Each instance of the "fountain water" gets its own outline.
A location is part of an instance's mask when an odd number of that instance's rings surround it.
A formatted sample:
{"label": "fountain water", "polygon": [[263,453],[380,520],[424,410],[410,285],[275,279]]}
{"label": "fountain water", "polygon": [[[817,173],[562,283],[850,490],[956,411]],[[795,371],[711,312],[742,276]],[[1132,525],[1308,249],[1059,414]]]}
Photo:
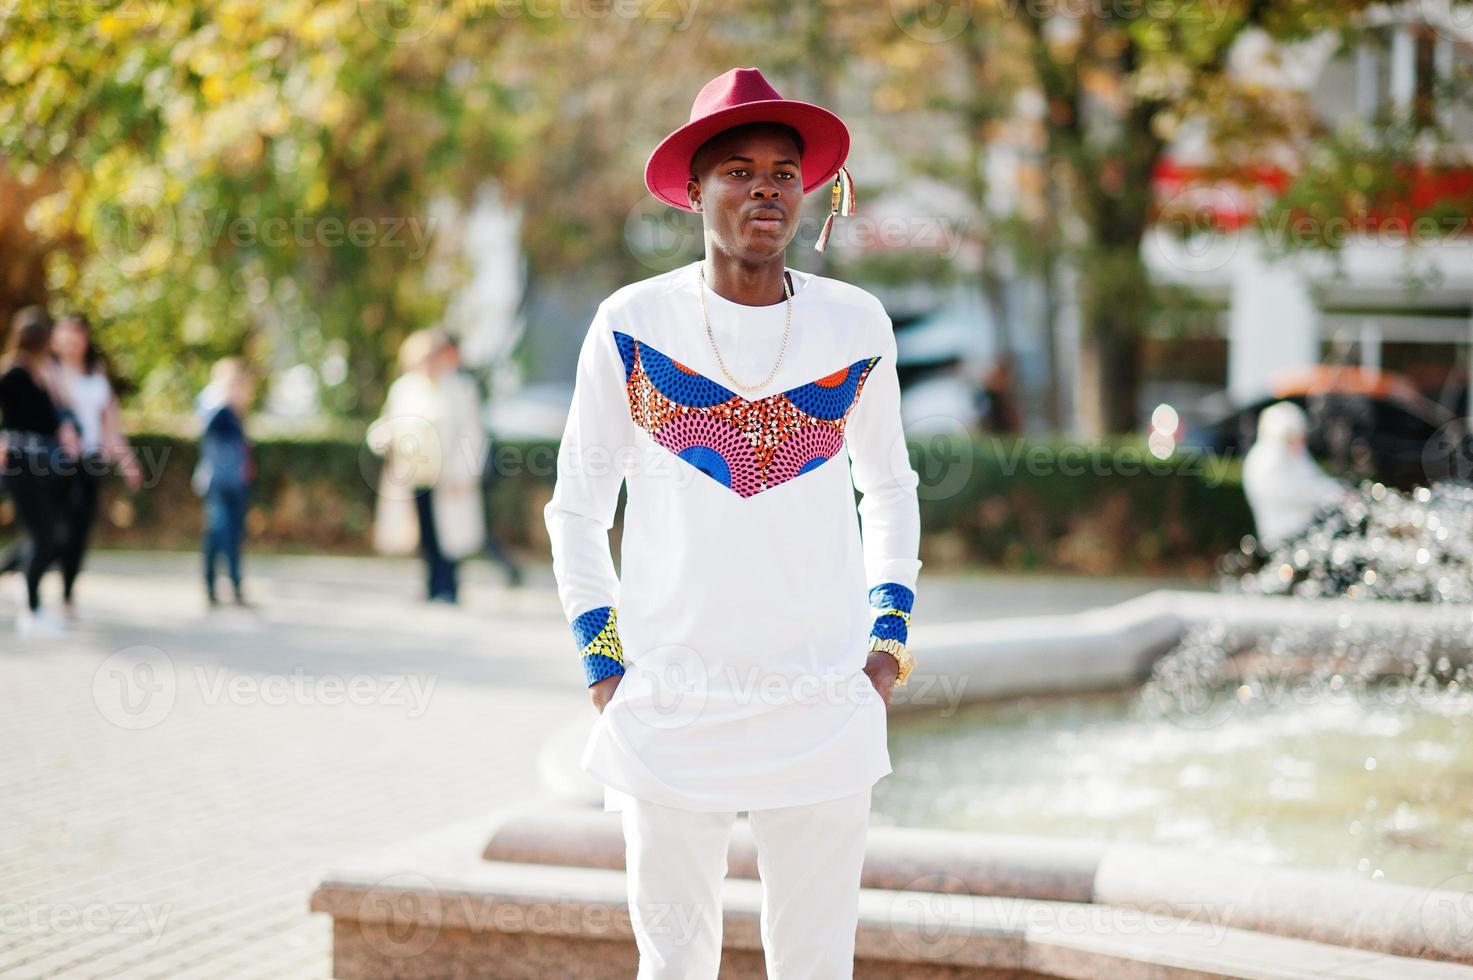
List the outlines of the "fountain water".
{"label": "fountain water", "polygon": [[[1295,624],[1269,630],[1220,619],[1189,628],[1176,648],[1159,660],[1129,708],[1139,722],[1155,717],[1192,729],[1215,729],[1220,740],[1259,739],[1272,760],[1260,802],[1266,811],[1292,812],[1291,821],[1313,807],[1344,834],[1322,841],[1337,864],[1380,876],[1383,863],[1397,868],[1402,880],[1473,873],[1473,679],[1468,661],[1473,645],[1473,613],[1443,617],[1343,618],[1332,631]],[[1378,483],[1365,483],[1351,504],[1322,512],[1302,533],[1266,553],[1251,539],[1220,563],[1220,590],[1242,594],[1392,604],[1444,604],[1450,611],[1473,608],[1473,485],[1441,483],[1403,493]]]}
{"label": "fountain water", "polygon": [[1093,837],[1193,848],[1302,869],[1352,871],[1423,887],[1465,875],[1473,884],[1473,646],[1473,487],[1447,483],[1405,493],[1368,483],[1351,505],[1322,514],[1303,534],[1266,554],[1252,541],[1222,563],[1222,612],[1196,620],[1183,614],[1181,639],[1151,664],[1146,682],[1128,691],[990,701],[964,709],[956,717],[923,719],[892,729],[897,772],[876,790],[881,818],[903,824],[987,831]]}
{"label": "fountain water", "polygon": [[1305,531],[1265,553],[1251,536],[1244,539],[1241,553],[1228,556],[1219,565],[1226,588],[1234,584],[1248,594],[1289,595],[1312,599],[1340,596],[1356,599],[1432,602],[1473,603],[1473,485],[1445,481],[1404,493],[1379,483],[1362,483],[1359,498],[1349,505],[1322,511]]}

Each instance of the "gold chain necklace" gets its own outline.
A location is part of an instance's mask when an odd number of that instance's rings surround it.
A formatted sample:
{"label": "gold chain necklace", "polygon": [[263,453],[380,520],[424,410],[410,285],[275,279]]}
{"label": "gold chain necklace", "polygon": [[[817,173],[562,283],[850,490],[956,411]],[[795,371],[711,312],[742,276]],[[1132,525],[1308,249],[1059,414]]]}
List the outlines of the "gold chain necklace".
{"label": "gold chain necklace", "polygon": [[793,316],[793,297],[785,270],[782,278],[786,305],[786,323],[783,341],[778,357],[771,371],[765,380],[755,385],[746,385],[735,378],[727,368],[715,340],[705,301],[706,280],[704,273],[704,261],[699,268],[699,294],[701,310],[707,334],[718,364],[726,378],[735,386],[744,391],[755,391],[768,385],[776,375],[785,355],[791,331]]}

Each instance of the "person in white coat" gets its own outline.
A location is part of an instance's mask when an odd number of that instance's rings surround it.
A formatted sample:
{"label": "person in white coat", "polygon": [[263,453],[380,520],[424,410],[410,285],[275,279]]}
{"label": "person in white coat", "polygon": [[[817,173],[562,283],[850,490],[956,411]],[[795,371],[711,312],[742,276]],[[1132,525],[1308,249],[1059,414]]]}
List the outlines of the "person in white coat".
{"label": "person in white coat", "polygon": [[1322,472],[1306,448],[1307,416],[1298,405],[1283,400],[1268,407],[1259,415],[1256,441],[1245,457],[1243,476],[1244,490],[1253,513],[1260,543],[1265,550],[1271,550],[1303,531],[1321,509],[1346,498],[1350,491],[1345,485]]}
{"label": "person in white coat", "polygon": [[379,483],[374,532],[375,549],[384,554],[408,554],[418,550],[425,562],[427,600],[452,604],[458,602],[458,564],[483,548],[485,531],[480,479],[487,441],[481,421],[479,394],[472,380],[460,371],[459,353],[454,339],[441,329],[433,328],[412,333],[400,347],[401,376],[390,386],[383,411],[368,430],[369,447],[386,460]]}

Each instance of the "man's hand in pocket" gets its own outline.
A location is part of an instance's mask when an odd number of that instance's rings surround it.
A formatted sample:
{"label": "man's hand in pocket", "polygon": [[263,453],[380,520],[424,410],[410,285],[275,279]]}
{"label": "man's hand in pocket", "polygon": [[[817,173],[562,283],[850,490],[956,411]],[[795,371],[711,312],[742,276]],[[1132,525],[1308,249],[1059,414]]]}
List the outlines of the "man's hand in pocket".
{"label": "man's hand in pocket", "polygon": [[899,673],[899,665],[893,656],[881,650],[870,652],[865,669],[866,673],[876,690],[882,697],[887,708],[890,704],[892,690]]}
{"label": "man's hand in pocket", "polygon": [[623,674],[617,674],[594,684],[591,688],[593,702],[601,715],[606,706],[612,698],[617,687],[622,679]]}

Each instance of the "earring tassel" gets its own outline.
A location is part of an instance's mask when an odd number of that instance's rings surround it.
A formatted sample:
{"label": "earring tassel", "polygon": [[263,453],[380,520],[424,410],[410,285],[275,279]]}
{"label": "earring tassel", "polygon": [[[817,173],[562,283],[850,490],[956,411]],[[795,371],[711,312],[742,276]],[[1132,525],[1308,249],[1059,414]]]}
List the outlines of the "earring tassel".
{"label": "earring tassel", "polygon": [[815,246],[816,250],[821,253],[825,251],[833,224],[835,214],[832,210],[826,218]]}
{"label": "earring tassel", "polygon": [[852,216],[856,211],[855,196],[852,179],[846,168],[841,166],[835,176],[835,181],[831,193],[831,210],[827,216],[815,246],[816,250],[821,253],[825,251],[830,237],[835,216],[839,215]]}

